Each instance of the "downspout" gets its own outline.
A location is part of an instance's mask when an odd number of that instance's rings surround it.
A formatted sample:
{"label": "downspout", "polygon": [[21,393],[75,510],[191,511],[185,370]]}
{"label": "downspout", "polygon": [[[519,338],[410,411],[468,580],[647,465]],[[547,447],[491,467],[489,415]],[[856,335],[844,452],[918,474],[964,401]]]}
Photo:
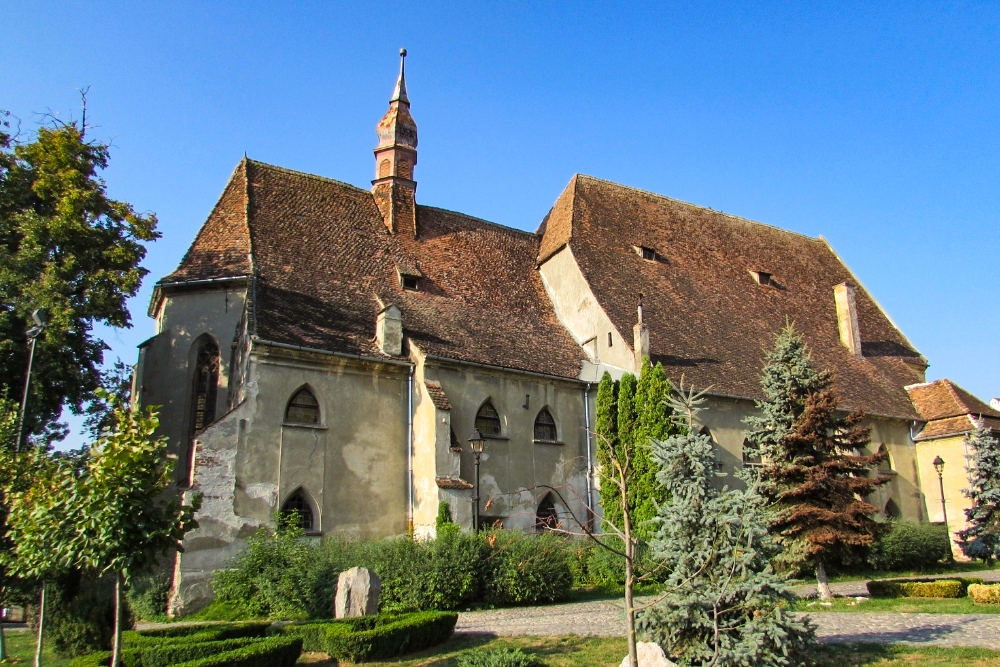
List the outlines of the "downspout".
{"label": "downspout", "polygon": [[407,528],[408,534],[412,539],[414,531],[413,512],[414,507],[413,496],[413,386],[414,366],[410,366],[408,377],[408,413],[407,436],[408,490],[408,499]]}
{"label": "downspout", "polygon": [[586,432],[587,454],[586,498],[587,517],[586,522],[589,529],[593,530],[592,489],[592,470],[591,437],[589,406],[589,392],[591,384],[587,382],[584,393],[585,425]]}

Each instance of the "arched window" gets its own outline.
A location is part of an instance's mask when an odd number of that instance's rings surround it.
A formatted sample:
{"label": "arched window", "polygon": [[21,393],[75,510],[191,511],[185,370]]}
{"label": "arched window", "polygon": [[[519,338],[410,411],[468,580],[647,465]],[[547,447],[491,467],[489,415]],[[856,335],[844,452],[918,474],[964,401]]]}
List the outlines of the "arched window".
{"label": "arched window", "polygon": [[894,470],[891,458],[885,445],[884,444],[879,446],[878,451],[879,454],[884,454],[884,458],[878,465],[877,469],[879,473],[889,473]]}
{"label": "arched window", "polygon": [[477,414],[475,422],[475,428],[485,435],[501,435],[501,423],[499,415],[491,402],[487,401],[480,408]]}
{"label": "arched window", "polygon": [[535,523],[535,530],[541,532],[558,528],[558,514],[551,493],[548,493],[539,504],[536,512]]}
{"label": "arched window", "polygon": [[298,489],[287,499],[282,507],[282,513],[287,516],[296,515],[298,527],[307,532],[312,531],[314,524],[312,507],[306,498],[302,489]]}
{"label": "arched window", "polygon": [[743,467],[760,467],[762,464],[762,460],[759,451],[750,444],[746,438],[743,443],[742,452]]}
{"label": "arched window", "polygon": [[290,423],[319,424],[319,407],[318,402],[310,390],[303,387],[294,394],[287,406],[285,416],[285,421]]}
{"label": "arched window", "polygon": [[553,441],[557,441],[557,432],[555,420],[547,408],[543,408],[538,414],[534,423],[534,440]]}
{"label": "arched window", "polygon": [[219,378],[220,360],[219,348],[213,340],[206,338],[200,345],[196,360],[192,401],[192,412],[191,431],[192,435],[202,430],[215,419],[216,402]]}
{"label": "arched window", "polygon": [[900,519],[902,515],[900,508],[891,498],[884,507],[883,512],[886,518],[893,519]]}

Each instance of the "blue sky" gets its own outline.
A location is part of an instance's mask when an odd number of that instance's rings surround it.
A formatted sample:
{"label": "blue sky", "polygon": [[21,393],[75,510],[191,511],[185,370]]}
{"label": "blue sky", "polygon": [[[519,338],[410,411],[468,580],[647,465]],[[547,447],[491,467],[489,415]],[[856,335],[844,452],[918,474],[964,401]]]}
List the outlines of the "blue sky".
{"label": "blue sky", "polygon": [[367,187],[373,172],[374,126],[385,110],[398,66],[397,49],[406,46],[409,94],[420,133],[418,201],[533,231],[574,172],[586,173],[827,239],[930,363],[928,378],[949,377],[982,398],[1000,395],[1000,224],[1000,125],[998,121],[1000,6],[994,3],[652,3],[307,3],[78,3],[19,2],[0,5],[0,104],[30,129],[43,111],[79,117],[78,87],[88,86],[93,135],[113,142],[112,165],[105,175],[112,195],[158,215],[163,238],[151,246],[145,265],[152,272],[132,304],[133,329],[100,331],[117,356],[134,362],[135,346],[153,333],[145,313],[153,282],[174,269],[242,155]]}

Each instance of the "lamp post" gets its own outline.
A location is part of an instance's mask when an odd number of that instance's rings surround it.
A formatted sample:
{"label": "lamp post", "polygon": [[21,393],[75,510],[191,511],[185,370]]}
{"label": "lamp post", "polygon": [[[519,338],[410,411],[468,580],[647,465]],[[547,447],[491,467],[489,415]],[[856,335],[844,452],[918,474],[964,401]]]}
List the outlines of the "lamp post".
{"label": "lamp post", "polygon": [[478,532],[479,528],[480,479],[480,458],[484,448],[485,438],[478,429],[474,429],[472,435],[469,439],[470,445],[475,457],[475,477],[473,517],[473,526],[474,532]]}
{"label": "lamp post", "polygon": [[19,451],[23,437],[26,408],[29,394],[32,367],[36,341],[47,325],[48,321],[46,313],[43,309],[37,309],[32,312],[32,319],[36,323],[25,332],[30,342],[29,359],[23,393],[18,425],[18,435],[15,446],[15,456]]}
{"label": "lamp post", "polygon": [[948,524],[947,520],[946,507],[943,483],[943,470],[945,462],[940,456],[936,456],[932,464],[936,471],[939,478],[939,483],[943,518],[946,528]]}

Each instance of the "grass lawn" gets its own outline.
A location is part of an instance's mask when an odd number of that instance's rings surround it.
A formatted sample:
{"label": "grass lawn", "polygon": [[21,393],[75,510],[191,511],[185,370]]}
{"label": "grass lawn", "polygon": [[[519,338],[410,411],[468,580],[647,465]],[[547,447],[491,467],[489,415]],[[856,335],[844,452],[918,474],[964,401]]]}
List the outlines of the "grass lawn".
{"label": "grass lawn", "polygon": [[[9,660],[1,664],[20,665],[33,665],[35,650],[35,635],[29,631],[21,630],[15,631],[5,630],[4,634]],[[42,663],[44,667],[67,667],[72,659],[57,657],[50,646],[43,645]]]}
{"label": "grass lawn", "polygon": [[852,597],[832,599],[832,605],[827,606],[817,601],[807,600],[798,600],[794,606],[794,610],[812,613],[833,612],[878,612],[901,613],[1000,613],[1000,605],[977,605],[968,597],[951,599],[939,598],[892,598],[882,599],[870,598],[860,602]]}

